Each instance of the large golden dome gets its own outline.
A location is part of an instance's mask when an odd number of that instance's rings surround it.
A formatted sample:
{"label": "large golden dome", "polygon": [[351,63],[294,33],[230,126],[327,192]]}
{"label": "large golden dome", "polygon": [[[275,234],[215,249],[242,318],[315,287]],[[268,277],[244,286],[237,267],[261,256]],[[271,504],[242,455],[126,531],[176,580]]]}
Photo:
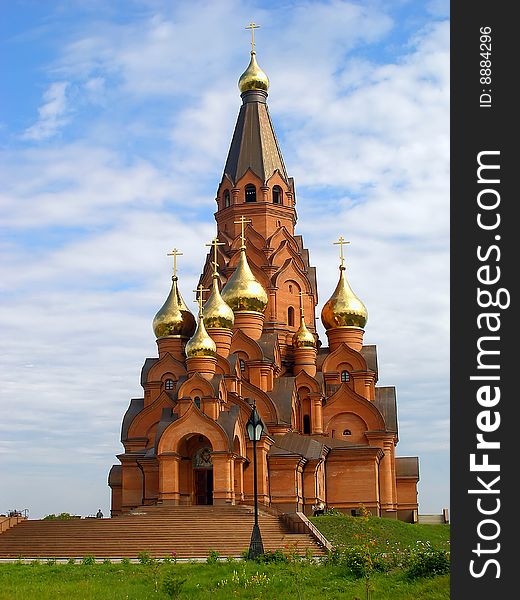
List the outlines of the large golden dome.
{"label": "large golden dome", "polygon": [[292,339],[294,348],[316,348],[316,341],[315,337],[307,328],[305,322],[304,315],[301,313],[301,317],[299,329],[294,334]]}
{"label": "large golden dome", "polygon": [[331,297],[324,306],[321,313],[322,322],[326,330],[342,327],[354,327],[363,329],[366,324],[368,317],[368,312],[364,304],[356,295],[351,288],[345,276],[345,268],[342,264],[340,267],[340,278],[336,288]]}
{"label": "large golden dome", "polygon": [[178,278],[173,275],[171,290],[165,302],[154,317],[153,324],[153,329],[157,338],[166,337],[181,337],[188,338],[192,336],[195,330],[196,325],[194,316],[187,307],[179,292],[177,284]]}
{"label": "large golden dome", "polygon": [[251,90],[260,90],[267,91],[269,87],[269,80],[265,72],[261,69],[256,61],[256,53],[252,50],[250,62],[247,68],[241,76],[238,83],[239,88],[241,93]]}
{"label": "large golden dome", "polygon": [[194,334],[187,343],[185,347],[185,351],[188,358],[193,357],[212,357],[216,356],[217,352],[216,344],[209,335],[206,330],[204,325],[204,321],[202,317],[202,313],[199,313],[197,328]]}
{"label": "large golden dome", "polygon": [[264,313],[268,302],[268,296],[262,285],[255,278],[248,264],[244,245],[240,250],[240,255],[238,264],[236,269],[223,288],[221,294],[222,299],[229,305],[234,312],[251,312]]}
{"label": "large golden dome", "polygon": [[213,288],[211,293],[203,308],[203,315],[204,323],[207,329],[218,329],[220,328],[233,330],[234,321],[234,314],[231,308],[223,299],[220,293],[218,285],[218,274],[213,274]]}

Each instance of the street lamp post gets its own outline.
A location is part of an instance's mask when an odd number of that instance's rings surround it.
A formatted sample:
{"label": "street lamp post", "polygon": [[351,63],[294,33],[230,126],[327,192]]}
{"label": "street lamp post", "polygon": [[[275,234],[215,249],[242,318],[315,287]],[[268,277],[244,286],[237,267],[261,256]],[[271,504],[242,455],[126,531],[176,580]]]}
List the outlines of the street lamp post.
{"label": "street lamp post", "polygon": [[254,494],[254,522],[248,554],[248,559],[255,559],[264,553],[263,545],[258,520],[258,503],[257,480],[257,467],[256,444],[261,438],[264,427],[261,419],[256,409],[256,405],[253,404],[252,412],[246,426],[249,439],[253,442],[253,458]]}

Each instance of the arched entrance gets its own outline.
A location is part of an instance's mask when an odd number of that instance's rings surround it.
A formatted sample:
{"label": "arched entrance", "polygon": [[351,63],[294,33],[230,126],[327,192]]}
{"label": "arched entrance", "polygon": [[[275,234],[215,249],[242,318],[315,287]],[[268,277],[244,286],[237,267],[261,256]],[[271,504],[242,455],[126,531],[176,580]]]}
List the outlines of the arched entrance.
{"label": "arched entrance", "polygon": [[179,454],[181,455],[180,474],[180,496],[182,504],[199,505],[213,505],[213,480],[212,444],[206,436],[196,433],[191,433],[183,438],[179,446]]}
{"label": "arched entrance", "polygon": [[194,504],[199,505],[209,505],[213,504],[213,466],[211,460],[211,447],[205,446],[196,451],[192,459],[194,488]]}

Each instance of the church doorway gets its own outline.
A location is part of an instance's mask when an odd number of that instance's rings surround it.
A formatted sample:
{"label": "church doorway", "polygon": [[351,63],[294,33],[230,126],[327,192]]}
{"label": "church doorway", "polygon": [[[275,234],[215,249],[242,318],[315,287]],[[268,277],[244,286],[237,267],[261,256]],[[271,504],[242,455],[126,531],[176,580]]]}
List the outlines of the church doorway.
{"label": "church doorway", "polygon": [[213,465],[211,459],[211,447],[207,446],[203,446],[194,452],[192,461],[193,469],[193,479],[194,489],[193,494],[194,504],[199,505],[213,505]]}

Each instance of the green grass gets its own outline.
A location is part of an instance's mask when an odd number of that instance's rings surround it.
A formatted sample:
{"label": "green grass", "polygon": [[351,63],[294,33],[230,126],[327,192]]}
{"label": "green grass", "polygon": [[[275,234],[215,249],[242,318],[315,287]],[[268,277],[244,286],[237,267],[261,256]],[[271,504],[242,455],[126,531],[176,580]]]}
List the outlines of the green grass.
{"label": "green grass", "polygon": [[[317,563],[307,560],[283,563],[219,562],[215,564],[195,563],[164,564],[156,561],[151,564],[72,564],[0,564],[0,600],[123,600],[168,599],[161,585],[168,574],[172,572],[186,579],[179,598],[196,600],[240,598],[249,599],[278,600],[366,600],[365,578],[356,579],[345,564]],[[333,544],[341,548],[359,546],[370,548],[370,552],[399,557],[388,572],[370,574],[371,600],[449,600],[449,575],[440,575],[412,580],[407,578],[404,568],[397,567],[401,556],[409,558],[412,549],[429,544],[439,549],[449,550],[449,525],[413,525],[382,518],[355,518],[343,515],[328,515],[311,519]]]}
{"label": "green grass", "polygon": [[[299,563],[262,565],[238,562],[234,564],[220,563],[215,565],[193,564],[161,565],[157,573],[159,592],[155,591],[155,574],[150,566],[133,564],[128,566],[98,564],[89,566],[77,565],[24,565],[8,564],[0,565],[0,600],[55,600],[59,598],[75,600],[139,600],[152,599],[161,600],[169,597],[161,590],[161,582],[168,570],[172,570],[187,578],[179,598],[186,599],[228,599],[233,596],[246,599],[285,600],[315,599],[346,600],[365,599],[364,581],[347,576],[341,568]],[[375,575],[371,581],[372,592],[371,600],[447,600],[449,596],[449,576],[420,579],[413,582],[406,580],[402,571]],[[261,581],[262,574],[267,577],[267,581]],[[238,573],[233,582],[233,570]]]}
{"label": "green grass", "polygon": [[384,552],[390,547],[400,546],[402,548],[411,547],[415,545],[417,541],[428,542],[440,549],[449,550],[450,525],[442,525],[411,524],[395,520],[376,517],[371,517],[367,520],[363,518],[344,515],[325,515],[309,518],[333,545],[354,546],[358,545],[368,537],[375,542],[374,550]]}

